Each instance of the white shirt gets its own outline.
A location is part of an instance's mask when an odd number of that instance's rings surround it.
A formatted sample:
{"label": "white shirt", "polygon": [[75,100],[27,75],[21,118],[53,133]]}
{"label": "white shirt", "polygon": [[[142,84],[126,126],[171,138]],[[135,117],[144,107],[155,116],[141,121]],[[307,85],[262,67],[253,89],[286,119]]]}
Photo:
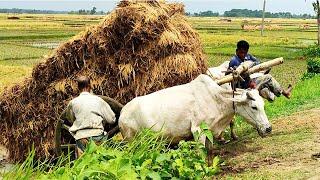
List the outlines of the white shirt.
{"label": "white shirt", "polygon": [[108,104],[101,98],[97,96],[93,95],[88,92],[82,92],[79,96],[70,101],[66,110],[76,118],[73,124],[68,131],[75,133],[74,138],[77,140],[82,138],[86,138],[94,136],[100,136],[104,131],[104,124],[107,122],[111,124],[115,123],[115,115]]}

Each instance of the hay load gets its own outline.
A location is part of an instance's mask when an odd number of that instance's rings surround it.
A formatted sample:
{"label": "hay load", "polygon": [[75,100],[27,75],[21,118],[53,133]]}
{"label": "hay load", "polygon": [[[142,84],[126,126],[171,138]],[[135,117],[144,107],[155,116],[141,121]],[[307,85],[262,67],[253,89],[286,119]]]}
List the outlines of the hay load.
{"label": "hay load", "polygon": [[34,143],[39,158],[53,154],[54,125],[57,118],[69,101],[78,94],[75,79],[79,75],[87,75],[91,77],[93,90],[94,93],[108,96],[117,100],[124,104],[137,96],[147,94],[165,88],[189,82],[207,69],[207,64],[203,57],[203,52],[198,35],[192,28],[184,16],[183,5],[175,3],[168,3],[164,1],[121,1],[116,9],[110,14],[97,26],[90,27],[56,49],[44,61],[33,68],[32,77],[27,78],[22,82],[3,92],[0,98],[0,144],[4,144],[10,152],[9,156],[12,161],[22,160],[26,157],[28,149]]}

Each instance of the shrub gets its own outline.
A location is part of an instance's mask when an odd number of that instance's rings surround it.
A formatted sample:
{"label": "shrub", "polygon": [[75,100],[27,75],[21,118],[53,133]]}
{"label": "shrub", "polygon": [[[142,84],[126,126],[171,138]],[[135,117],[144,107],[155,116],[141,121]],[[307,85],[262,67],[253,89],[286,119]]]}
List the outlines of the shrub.
{"label": "shrub", "polygon": [[320,57],[320,47],[318,46],[312,46],[310,47],[309,47],[304,50],[303,51],[303,56],[308,57]]}
{"label": "shrub", "polygon": [[320,74],[320,57],[318,58],[312,58],[307,60],[307,72],[305,72],[302,78],[303,80],[312,78],[313,77],[317,74]]}

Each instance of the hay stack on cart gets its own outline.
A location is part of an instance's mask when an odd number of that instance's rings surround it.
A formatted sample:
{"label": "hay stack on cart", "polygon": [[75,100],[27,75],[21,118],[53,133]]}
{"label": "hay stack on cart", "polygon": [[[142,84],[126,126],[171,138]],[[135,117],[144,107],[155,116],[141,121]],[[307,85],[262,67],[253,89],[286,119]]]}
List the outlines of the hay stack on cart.
{"label": "hay stack on cart", "polygon": [[198,35],[185,19],[183,5],[175,3],[168,3],[164,1],[140,1],[130,1],[121,1],[116,9],[104,19],[101,23],[96,26],[88,28],[67,42],[56,48],[52,54],[41,63],[35,66],[31,77],[27,78],[22,82],[3,92],[0,98],[0,144],[4,144],[9,149],[11,161],[19,161],[25,158],[30,147],[34,144],[38,157],[42,158],[53,154],[54,130],[55,121],[69,101],[78,94],[75,79],[79,75],[87,75],[91,77],[94,93],[111,97],[124,104],[136,96],[143,95],[165,88],[189,82],[200,74],[206,72],[207,64],[203,57],[203,52]]}

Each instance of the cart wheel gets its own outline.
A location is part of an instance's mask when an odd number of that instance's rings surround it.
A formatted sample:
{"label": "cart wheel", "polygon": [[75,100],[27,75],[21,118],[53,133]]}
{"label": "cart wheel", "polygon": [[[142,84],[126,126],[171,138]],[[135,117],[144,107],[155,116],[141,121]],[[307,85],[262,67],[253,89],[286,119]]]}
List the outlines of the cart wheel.
{"label": "cart wheel", "polygon": [[113,124],[106,124],[104,128],[107,133],[108,131],[107,138],[107,139],[111,138],[119,132],[118,121],[120,114],[121,111],[124,105],[119,102],[118,101],[106,96],[98,96],[101,98],[106,102],[108,103],[112,110],[115,114],[116,118],[116,122]]}
{"label": "cart wheel", "polygon": [[[62,153],[66,154],[69,152],[75,151],[76,146],[75,141],[73,137],[69,132],[68,130],[70,127],[64,124],[62,120],[58,120],[56,124],[55,131],[55,153],[58,158]],[[74,158],[73,156],[72,154],[72,158]]]}

